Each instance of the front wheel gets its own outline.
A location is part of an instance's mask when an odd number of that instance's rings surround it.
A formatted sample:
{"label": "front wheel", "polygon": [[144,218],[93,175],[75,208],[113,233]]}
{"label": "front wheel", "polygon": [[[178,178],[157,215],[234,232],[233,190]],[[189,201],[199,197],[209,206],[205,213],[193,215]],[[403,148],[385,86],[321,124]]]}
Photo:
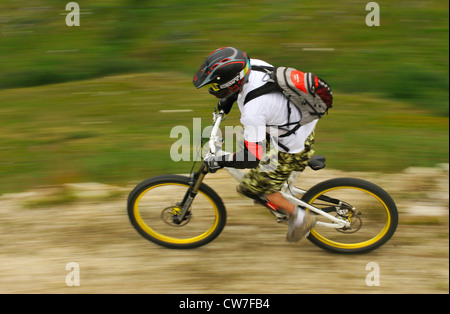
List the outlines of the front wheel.
{"label": "front wheel", "polygon": [[203,183],[200,186],[199,190],[181,223],[176,219],[181,210],[180,206],[190,187],[189,178],[176,175],[163,175],[154,177],[144,181],[134,188],[128,198],[128,215],[132,225],[145,238],[155,243],[169,248],[182,249],[195,248],[206,244],[217,238],[224,228],[226,221],[226,212],[221,198],[209,187]]}
{"label": "front wheel", "polygon": [[[338,178],[325,181],[318,184],[305,193],[302,200],[335,216],[350,223],[350,227],[334,229],[319,223],[311,231],[308,239],[317,246],[333,252],[344,253],[366,253],[382,246],[393,236],[398,224],[398,214],[396,204],[388,193],[380,187],[368,181],[352,178]],[[326,222],[322,216],[317,215],[318,222]]]}

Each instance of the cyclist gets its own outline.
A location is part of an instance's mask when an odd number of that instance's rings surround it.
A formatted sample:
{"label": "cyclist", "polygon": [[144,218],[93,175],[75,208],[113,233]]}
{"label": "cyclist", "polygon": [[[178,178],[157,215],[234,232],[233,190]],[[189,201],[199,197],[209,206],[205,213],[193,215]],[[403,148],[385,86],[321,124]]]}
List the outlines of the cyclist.
{"label": "cyclist", "polygon": [[[261,201],[268,206],[283,210],[289,215],[288,228],[286,240],[292,242],[298,241],[307,235],[316,222],[315,216],[292,204],[280,194],[280,190],[282,186],[289,177],[292,171],[303,171],[314,153],[314,131],[317,119],[301,126],[297,123],[302,119],[300,111],[291,104],[281,91],[264,94],[258,97],[248,98],[250,92],[265,84],[269,78],[266,70],[274,67],[262,60],[250,59],[247,53],[238,49],[230,47],[224,47],[216,50],[209,55],[193,78],[194,85],[197,89],[205,86],[209,87],[209,93],[219,98],[218,107],[228,114],[236,101],[242,114],[240,120],[244,128],[244,146],[242,150],[235,153],[212,157],[206,160],[209,171],[213,172],[222,167],[245,168],[252,168],[245,176],[238,187],[238,192],[257,201]],[[331,101],[331,92],[327,85],[321,82],[320,86],[315,90],[318,95]]]}

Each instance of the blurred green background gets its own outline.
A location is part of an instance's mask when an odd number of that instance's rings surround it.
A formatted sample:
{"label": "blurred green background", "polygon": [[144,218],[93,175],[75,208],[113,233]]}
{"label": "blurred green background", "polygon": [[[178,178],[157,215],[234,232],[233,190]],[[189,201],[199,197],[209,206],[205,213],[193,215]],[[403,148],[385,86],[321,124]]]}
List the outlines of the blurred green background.
{"label": "blurred green background", "polygon": [[[177,140],[169,137],[173,126],[184,125],[192,129],[192,117],[202,118],[203,128],[211,123],[211,110],[215,100],[204,90],[196,91],[190,81],[208,53],[219,47],[234,46],[248,52],[251,57],[265,60],[275,65],[286,65],[313,72],[322,77],[334,88],[335,104],[329,115],[321,120],[317,129],[317,151],[328,158],[328,167],[351,171],[371,171],[394,172],[413,166],[431,167],[438,163],[448,163],[449,61],[448,1],[402,0],[379,1],[381,27],[369,27],[365,24],[367,0],[317,1],[281,0],[277,1],[159,0],[148,1],[128,0],[77,1],[81,9],[80,27],[65,25],[67,1],[45,0],[1,0],[0,5],[0,193],[23,190],[34,186],[89,181],[122,184],[162,173],[187,173],[192,166],[191,162],[173,162],[170,157],[170,147]],[[224,125],[239,124],[239,111],[233,109]],[[193,110],[186,112],[163,113],[166,109]]]}

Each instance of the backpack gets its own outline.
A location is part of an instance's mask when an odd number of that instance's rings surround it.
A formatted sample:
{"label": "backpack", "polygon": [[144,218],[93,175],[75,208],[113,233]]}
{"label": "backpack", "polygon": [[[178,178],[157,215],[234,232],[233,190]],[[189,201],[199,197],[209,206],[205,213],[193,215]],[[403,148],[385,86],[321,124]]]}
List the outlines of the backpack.
{"label": "backpack", "polygon": [[282,92],[286,97],[301,113],[302,117],[295,128],[283,135],[283,137],[290,135],[303,125],[320,118],[331,108],[333,99],[331,90],[326,82],[311,73],[305,73],[289,67],[277,67],[275,68],[263,66],[252,66],[252,70],[266,73],[268,77],[266,84],[248,93],[244,101],[244,105],[250,101],[263,95],[274,92]]}

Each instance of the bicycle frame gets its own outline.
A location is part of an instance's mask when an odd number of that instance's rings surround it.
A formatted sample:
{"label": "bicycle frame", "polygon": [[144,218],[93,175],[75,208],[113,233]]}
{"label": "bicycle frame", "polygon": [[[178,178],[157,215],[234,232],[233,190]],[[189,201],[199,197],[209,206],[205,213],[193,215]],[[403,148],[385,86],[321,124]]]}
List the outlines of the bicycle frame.
{"label": "bicycle frame", "polygon": [[[307,192],[294,186],[295,182],[299,175],[298,171],[291,174],[291,175],[287,183],[285,183],[280,193],[288,200],[293,204],[305,208],[307,208],[315,213],[323,216],[333,222],[330,223],[319,221],[315,224],[318,226],[321,226],[335,229],[338,228],[350,227],[350,223],[339,218],[333,216],[324,211],[309,204],[303,201],[294,195],[302,195]],[[232,168],[224,168],[239,182],[241,180],[237,178],[241,178],[245,175],[240,170]]]}
{"label": "bicycle frame", "polygon": [[[326,212],[303,201],[294,195],[302,195],[307,192],[294,186],[300,173],[298,172],[293,172],[285,184],[280,192],[283,196],[293,204],[306,208],[317,214],[325,217],[332,222],[328,222],[330,223],[318,221],[317,224],[321,226],[336,229],[350,227],[350,222],[344,220],[333,216]],[[208,171],[205,162],[203,162],[199,170],[191,176],[192,185],[182,202],[182,209],[178,219],[182,221],[196,194],[200,185]],[[219,152],[218,147],[222,145],[222,141],[217,135],[221,123],[225,117],[225,113],[223,111],[215,112],[213,114],[214,125],[211,131],[209,143],[209,152],[206,154],[205,159],[215,155]],[[232,168],[224,168],[239,182],[243,179],[244,173],[238,169]],[[343,203],[335,199],[336,202],[339,202],[335,205],[338,207]]]}

